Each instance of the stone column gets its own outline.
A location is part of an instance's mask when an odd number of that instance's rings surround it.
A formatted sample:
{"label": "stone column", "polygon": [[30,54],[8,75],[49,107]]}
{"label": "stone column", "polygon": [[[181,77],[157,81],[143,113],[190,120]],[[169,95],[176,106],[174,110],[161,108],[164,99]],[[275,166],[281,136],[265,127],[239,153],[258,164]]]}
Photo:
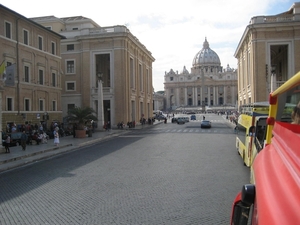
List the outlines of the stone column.
{"label": "stone column", "polygon": [[103,84],[102,80],[99,79],[98,82],[98,111],[98,129],[102,129],[102,128],[104,124],[104,120],[103,105]]}

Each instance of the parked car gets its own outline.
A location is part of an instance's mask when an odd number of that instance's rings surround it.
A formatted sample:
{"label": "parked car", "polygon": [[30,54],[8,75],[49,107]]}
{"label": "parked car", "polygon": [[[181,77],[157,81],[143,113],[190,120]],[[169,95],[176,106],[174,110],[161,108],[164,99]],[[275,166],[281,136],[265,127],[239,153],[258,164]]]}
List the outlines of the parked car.
{"label": "parked car", "polygon": [[201,123],[201,128],[211,128],[211,122],[207,120],[202,120]]}
{"label": "parked car", "polygon": [[191,115],[190,119],[192,120],[196,120],[196,115],[192,114],[194,115]]}
{"label": "parked car", "polygon": [[183,124],[187,121],[183,118],[182,117],[178,118],[177,119],[177,124]]}
{"label": "parked car", "polygon": [[157,119],[158,121],[162,120],[165,120],[166,116],[165,116],[161,114],[157,115],[156,114],[155,119]]}
{"label": "parked car", "polygon": [[177,123],[177,119],[179,119],[177,117],[173,117],[171,120],[172,123]]}
{"label": "parked car", "polygon": [[8,133],[2,132],[2,143],[3,147],[5,145],[4,142],[5,144],[6,135],[9,135],[10,137],[10,146],[9,144],[10,148],[12,146],[16,146],[21,144],[21,140],[20,140],[22,133],[23,132],[18,132]]}

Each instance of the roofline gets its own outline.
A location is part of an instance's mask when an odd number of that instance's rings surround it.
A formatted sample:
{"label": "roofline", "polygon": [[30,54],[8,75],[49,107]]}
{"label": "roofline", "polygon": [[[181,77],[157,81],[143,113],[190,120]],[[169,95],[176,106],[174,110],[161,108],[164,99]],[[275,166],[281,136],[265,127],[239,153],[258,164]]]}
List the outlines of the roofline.
{"label": "roofline", "polygon": [[32,20],[31,20],[28,18],[12,10],[1,4],[0,3],[0,8],[4,8],[3,9],[8,11],[14,14],[18,17],[25,20],[30,23],[41,28],[50,32],[56,35],[57,36],[58,36],[62,39],[66,39],[66,37],[59,34],[37,23]]}

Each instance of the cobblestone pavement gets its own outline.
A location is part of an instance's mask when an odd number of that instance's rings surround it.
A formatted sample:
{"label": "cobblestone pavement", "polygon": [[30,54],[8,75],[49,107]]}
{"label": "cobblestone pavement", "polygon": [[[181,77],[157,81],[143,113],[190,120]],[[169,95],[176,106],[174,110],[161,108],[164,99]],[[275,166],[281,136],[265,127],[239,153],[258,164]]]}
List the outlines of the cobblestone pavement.
{"label": "cobblestone pavement", "polygon": [[243,166],[242,161],[235,150],[234,135],[208,133],[202,134],[171,134],[166,133],[148,134],[142,130],[138,132],[121,133],[113,139],[109,139],[104,142],[92,144],[86,148],[82,147],[77,151],[13,170],[1,174],[0,179],[1,186],[0,199],[0,224],[101,224],[107,225],[134,224],[164,225],[229,224],[231,204],[236,193],[248,179],[249,171]]}
{"label": "cobblestone pavement", "polygon": [[162,121],[155,121],[154,125],[145,125],[143,126],[139,125],[134,128],[130,129],[113,129],[109,131],[97,131],[91,135],[93,137],[79,138],[74,138],[71,136],[60,137],[60,143],[58,146],[54,146],[53,139],[48,140],[48,144],[38,144],[28,145],[25,151],[22,150],[21,146],[10,147],[10,153],[5,153],[4,147],[0,145],[0,173],[8,170],[12,169],[37,161],[68,152],[78,148],[92,144],[118,136],[120,134],[129,132],[134,130],[138,130],[147,129],[162,123]]}

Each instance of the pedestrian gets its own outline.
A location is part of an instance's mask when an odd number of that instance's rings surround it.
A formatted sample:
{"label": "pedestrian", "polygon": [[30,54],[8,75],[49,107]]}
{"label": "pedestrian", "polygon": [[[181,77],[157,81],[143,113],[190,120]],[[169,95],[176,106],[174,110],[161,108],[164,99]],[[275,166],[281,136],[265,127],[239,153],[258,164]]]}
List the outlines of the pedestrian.
{"label": "pedestrian", "polygon": [[27,138],[27,134],[25,133],[25,129],[22,133],[21,138],[20,137],[21,141],[22,150],[24,150],[25,152],[26,148]]}
{"label": "pedestrian", "polygon": [[5,139],[5,148],[6,152],[4,153],[10,153],[10,148],[9,150],[10,142],[10,137],[8,134]]}
{"label": "pedestrian", "polygon": [[54,135],[54,142],[55,146],[58,146],[59,142],[60,144],[59,137],[58,129],[55,129],[53,133]]}

